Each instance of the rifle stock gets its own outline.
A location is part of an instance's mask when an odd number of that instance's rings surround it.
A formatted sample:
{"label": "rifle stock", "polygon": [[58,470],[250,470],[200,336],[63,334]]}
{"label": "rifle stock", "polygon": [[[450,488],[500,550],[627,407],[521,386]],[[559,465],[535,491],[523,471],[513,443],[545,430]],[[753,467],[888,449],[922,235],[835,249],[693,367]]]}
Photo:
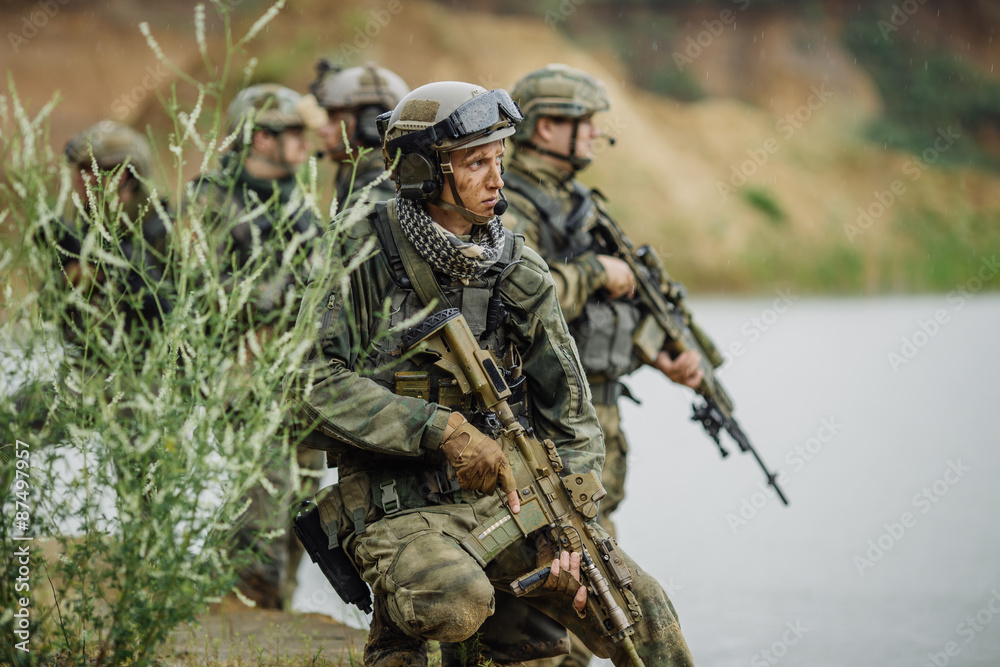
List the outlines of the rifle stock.
{"label": "rifle stock", "polygon": [[597,228],[600,238],[606,246],[604,250],[624,260],[629,266],[636,278],[636,293],[645,315],[635,335],[635,348],[644,362],[651,364],[662,349],[675,358],[688,349],[696,350],[701,358],[702,381],[695,390],[704,400],[703,404],[693,403],[692,420],[699,422],[717,446],[723,458],[730,454],[721,443],[719,432],[725,429],[743,452],[750,452],[764,472],[769,486],[773,488],[784,505],[788,505],[788,501],[778,485],[777,476],[769,470],[735,419],[733,403],[714,371],[724,360],[710,338],[695,324],[684,302],[685,292],[683,286],[670,279],[660,259],[650,247],[644,246],[637,251],[611,216],[601,215]]}
{"label": "rifle stock", "polygon": [[[634,633],[634,625],[642,616],[638,602],[631,591],[632,576],[613,538],[596,535],[590,525],[597,517],[599,500],[606,495],[596,472],[559,476],[564,466],[551,440],[538,441],[515,417],[507,400],[513,393],[492,351],[481,349],[459,309],[446,309],[432,315],[404,335],[404,348],[436,357],[436,365],[453,375],[464,391],[471,391],[477,396],[491,436],[503,446],[516,480],[521,506],[519,513],[511,513],[502,492],[504,508],[476,529],[463,542],[463,546],[484,566],[505,548],[520,539],[541,531],[551,540],[557,550],[575,551],[581,555],[581,577],[588,590],[587,611],[600,620],[606,634],[624,647],[635,667],[643,666],[631,638]],[[511,583],[512,592],[519,596],[529,593],[543,584],[548,575],[548,567],[540,567]]]}

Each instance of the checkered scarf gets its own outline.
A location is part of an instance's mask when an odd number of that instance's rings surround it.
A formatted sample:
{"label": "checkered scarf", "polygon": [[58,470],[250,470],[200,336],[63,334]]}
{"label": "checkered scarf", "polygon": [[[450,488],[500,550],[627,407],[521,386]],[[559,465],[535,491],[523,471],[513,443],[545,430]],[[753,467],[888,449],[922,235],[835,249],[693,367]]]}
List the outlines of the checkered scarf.
{"label": "checkered scarf", "polygon": [[399,197],[395,199],[398,220],[405,235],[433,269],[465,284],[470,280],[482,276],[500,257],[503,247],[503,226],[498,215],[484,225],[475,225],[469,241],[464,241],[435,222],[420,205],[410,200]]}

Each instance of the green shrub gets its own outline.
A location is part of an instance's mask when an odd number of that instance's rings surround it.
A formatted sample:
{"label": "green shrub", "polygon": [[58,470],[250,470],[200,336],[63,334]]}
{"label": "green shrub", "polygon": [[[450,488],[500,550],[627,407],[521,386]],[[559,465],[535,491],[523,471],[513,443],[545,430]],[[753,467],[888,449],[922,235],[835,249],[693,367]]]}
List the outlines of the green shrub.
{"label": "green shrub", "polygon": [[[18,572],[16,549],[29,548],[29,573],[19,591],[8,573],[0,591],[0,635],[10,639],[22,623],[14,614],[22,597],[29,601],[29,653],[4,640],[0,663],[17,665],[149,665],[175,626],[194,619],[233,588],[236,573],[251,556],[232,547],[248,489],[267,482],[265,472],[277,466],[295,467],[295,443],[305,427],[292,417],[286,384],[312,347],[312,326],[295,321],[301,295],[264,321],[246,318],[249,290],[227,288],[206,222],[191,209],[169,227],[169,284],[140,271],[145,292],[169,293],[173,311],[160,310],[161,323],[141,321],[130,327],[123,313],[138,308],[142,297],[95,278],[72,285],[54,260],[56,225],[66,210],[90,223],[78,264],[109,274],[131,264],[118,239],[134,232],[134,223],[117,204],[117,188],[92,186],[89,209],[72,193],[70,168],[47,144],[47,124],[57,98],[32,116],[9,83],[10,97],[0,97],[1,216],[17,233],[17,239],[0,238],[0,280],[6,316],[0,327],[0,483],[4,516],[19,522],[0,531],[0,563],[5,573]],[[180,79],[163,105],[173,122],[167,153],[156,158],[171,162],[178,179],[169,188],[176,202],[184,196],[183,163],[194,154],[207,169],[227,144],[221,110],[244,46],[283,5],[279,2],[240,40],[232,40],[228,13],[220,2],[214,5],[225,21],[226,53],[221,63],[210,62],[201,26],[195,31],[207,70],[219,77],[201,82],[165,59],[146,25],[142,27],[154,52]],[[330,232],[314,248],[313,262],[334,267],[333,247],[336,235],[365,212],[336,216]],[[318,218],[315,165],[313,160],[301,188]],[[278,503],[290,507],[301,493],[294,488],[274,491]],[[276,235],[290,222],[287,215],[276,214]],[[236,274],[235,283],[253,284],[256,274]],[[243,84],[253,79],[253,60],[243,69]],[[283,269],[304,274],[291,255]],[[184,109],[179,91],[199,101]],[[149,180],[152,204],[163,190]],[[204,26],[204,7],[197,8],[195,24]],[[330,269],[327,279],[337,281],[342,273]]]}

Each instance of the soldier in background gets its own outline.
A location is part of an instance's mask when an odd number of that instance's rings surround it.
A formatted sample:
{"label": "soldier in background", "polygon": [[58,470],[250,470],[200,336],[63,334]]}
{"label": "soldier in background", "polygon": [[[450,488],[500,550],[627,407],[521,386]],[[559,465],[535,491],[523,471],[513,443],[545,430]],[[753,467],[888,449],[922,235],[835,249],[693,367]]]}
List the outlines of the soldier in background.
{"label": "soldier in background", "polygon": [[[90,291],[91,298],[98,298],[109,290],[121,290],[132,297],[121,301],[129,331],[152,327],[172,308],[166,276],[169,221],[165,202],[161,202],[158,209],[151,203],[146,183],[153,172],[153,154],[147,139],[132,128],[107,119],[90,126],[70,138],[65,147],[64,154],[70,166],[73,192],[79,197],[82,209],[77,209],[73,203],[54,229],[41,235],[52,233],[48,246],[57,248],[57,263],[73,287],[89,281],[99,287]],[[100,235],[99,242],[105,244],[114,243],[120,246],[112,253],[125,259],[130,264],[128,269],[106,265],[96,269],[80,259],[84,241],[90,231],[96,215],[110,230],[110,238]],[[70,313],[65,329],[80,326],[79,312]],[[141,234],[128,231],[130,221]],[[69,340],[76,339],[79,332],[70,332]]]}
{"label": "soldier in background", "polygon": [[[599,523],[613,536],[616,531],[610,516],[624,499],[628,444],[621,428],[618,401],[622,395],[632,397],[620,380],[643,365],[633,348],[634,333],[640,322],[639,306],[634,299],[635,277],[625,261],[601,252],[593,234],[601,216],[607,216],[602,195],[577,181],[577,173],[589,165],[595,153],[595,144],[602,136],[593,115],[610,109],[610,101],[602,84],[583,71],[554,63],[522,77],[510,92],[526,117],[512,138],[515,149],[504,176],[506,196],[515,215],[505,218],[547,262],[554,279],[560,303],[578,348],[593,395],[593,403],[604,434],[607,455],[601,480],[608,494],[600,503]],[[701,380],[698,352],[690,350],[673,360],[663,351],[653,365],[674,382],[696,388]],[[572,654],[558,664],[568,667],[586,666],[591,654],[575,639]]]}
{"label": "soldier in background", "polygon": [[[359,191],[384,173],[380,142],[375,121],[377,116],[394,108],[401,98],[409,92],[407,84],[397,75],[389,70],[370,63],[363,66],[341,69],[322,59],[316,64],[317,79],[310,84],[310,89],[320,105],[327,110],[329,121],[317,130],[325,145],[324,152],[338,168],[335,184],[339,208],[343,210],[354,205],[356,201],[348,202],[348,196]],[[369,201],[380,201],[392,198],[395,194],[395,185],[387,178],[370,193]],[[358,157],[358,148],[372,149],[359,159],[356,170],[349,160]]]}
{"label": "soldier in background", "polygon": [[[256,280],[246,312],[237,315],[246,326],[253,327],[260,340],[270,335],[270,322],[284,307],[293,287],[305,282],[312,242],[323,232],[319,221],[302,201],[295,175],[310,154],[306,130],[319,128],[327,119],[311,95],[304,96],[288,88],[274,84],[256,84],[238,92],[227,110],[228,132],[238,137],[222,160],[221,170],[202,175],[191,184],[192,192],[185,212],[187,216],[200,216],[207,231],[216,245],[227,290],[264,265],[264,270]],[[302,548],[291,528],[291,508],[279,504],[277,499],[287,495],[292,485],[291,471],[286,467],[268,470],[267,477],[278,498],[260,484],[248,494],[251,502],[238,535],[236,548],[253,552],[254,561],[239,573],[239,590],[261,608],[284,609],[291,599]],[[297,454],[300,470],[316,472],[301,479],[308,495],[318,489],[318,478],[326,463],[322,452],[299,447]],[[282,259],[287,247],[298,248],[290,270],[282,268]],[[284,536],[265,541],[260,535],[284,529]],[[252,121],[248,142],[243,125]],[[264,251],[254,254],[256,242]],[[256,214],[247,220],[247,212],[255,210]]]}

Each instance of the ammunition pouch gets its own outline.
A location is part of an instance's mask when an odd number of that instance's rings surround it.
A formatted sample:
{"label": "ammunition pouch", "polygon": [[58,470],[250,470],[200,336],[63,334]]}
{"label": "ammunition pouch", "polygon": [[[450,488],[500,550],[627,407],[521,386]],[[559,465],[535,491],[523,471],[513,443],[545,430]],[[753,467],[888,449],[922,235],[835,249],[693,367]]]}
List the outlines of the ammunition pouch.
{"label": "ammunition pouch", "polygon": [[394,392],[398,395],[420,398],[427,401],[437,403],[457,412],[466,413],[472,408],[472,399],[471,394],[463,394],[457,381],[452,377],[446,377],[422,371],[401,371],[395,373],[395,387]]}
{"label": "ammunition pouch", "polygon": [[372,613],[372,600],[368,586],[361,578],[350,559],[341,547],[338,538],[338,521],[332,520],[324,526],[322,506],[309,504],[293,519],[293,528],[296,535],[313,562],[317,564],[341,599],[348,604],[353,604],[366,613]]}
{"label": "ammunition pouch", "polygon": [[624,392],[624,386],[617,380],[591,382],[590,385],[592,396],[592,403],[596,405],[615,405]]}
{"label": "ammunition pouch", "polygon": [[634,368],[633,343],[634,333],[639,323],[639,311],[635,305],[624,300],[602,301],[591,299],[586,304],[582,315],[571,323],[570,328],[579,349],[582,364],[588,375],[599,375],[609,378],[618,378]]}
{"label": "ammunition pouch", "polygon": [[632,401],[637,405],[643,404],[638,398],[634,396],[628,386],[617,380],[589,379],[592,395],[592,403],[595,405],[616,405],[619,398],[624,397]]}

